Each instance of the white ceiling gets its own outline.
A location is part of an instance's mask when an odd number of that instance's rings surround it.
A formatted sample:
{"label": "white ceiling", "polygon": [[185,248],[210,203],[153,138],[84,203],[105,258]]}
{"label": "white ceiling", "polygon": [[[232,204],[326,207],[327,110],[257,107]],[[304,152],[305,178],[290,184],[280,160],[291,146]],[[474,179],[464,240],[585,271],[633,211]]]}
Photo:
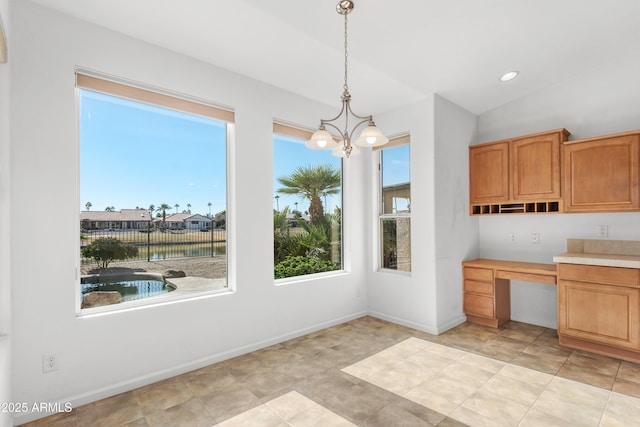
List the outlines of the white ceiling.
{"label": "white ceiling", "polygon": [[[474,113],[479,114],[538,90],[557,84],[598,66],[640,54],[640,0],[355,0],[355,9],[349,16],[349,84],[356,114],[373,114],[389,110],[423,98],[430,93],[437,93]],[[190,56],[324,103],[338,106],[343,84],[343,18],[335,12],[336,0],[30,0],[41,5]],[[499,83],[498,76],[512,69],[520,70],[520,77],[508,83]]]}

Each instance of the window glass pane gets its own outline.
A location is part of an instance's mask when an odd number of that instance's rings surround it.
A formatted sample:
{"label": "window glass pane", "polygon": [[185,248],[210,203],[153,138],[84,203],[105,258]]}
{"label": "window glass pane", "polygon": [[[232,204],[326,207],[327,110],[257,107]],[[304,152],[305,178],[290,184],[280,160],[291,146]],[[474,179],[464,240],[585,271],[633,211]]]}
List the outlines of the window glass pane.
{"label": "window glass pane", "polygon": [[406,213],[410,212],[410,175],[409,162],[410,148],[409,144],[399,146],[381,150],[381,161],[382,165],[381,169],[382,179],[382,214],[388,214]]}
{"label": "window glass pane", "polygon": [[342,163],[340,158],[332,156],[330,150],[311,150],[305,147],[305,140],[274,134],[274,278],[279,279],[342,269]]}
{"label": "window glass pane", "polygon": [[79,88],[81,264],[82,270],[80,299],[82,308],[152,297],[164,293],[181,294],[220,289],[227,287],[226,226],[226,163],[227,123]]}
{"label": "window glass pane", "polygon": [[410,181],[410,144],[405,144],[380,149],[380,181],[381,185],[380,192],[380,268],[411,272],[411,223],[410,214],[411,210]]}
{"label": "window glass pane", "polygon": [[394,218],[381,218],[382,244],[382,268],[410,272],[411,268],[410,221],[410,217],[405,216]]}

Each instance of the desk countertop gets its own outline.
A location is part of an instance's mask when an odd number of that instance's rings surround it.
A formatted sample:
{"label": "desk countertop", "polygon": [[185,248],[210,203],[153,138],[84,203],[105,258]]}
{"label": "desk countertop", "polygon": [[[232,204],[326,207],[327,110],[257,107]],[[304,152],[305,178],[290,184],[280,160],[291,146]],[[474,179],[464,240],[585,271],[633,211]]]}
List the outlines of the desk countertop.
{"label": "desk countertop", "polygon": [[591,265],[611,267],[634,268],[640,269],[640,256],[630,255],[609,254],[597,253],[571,252],[567,252],[553,256],[553,261],[557,263],[563,263]]}

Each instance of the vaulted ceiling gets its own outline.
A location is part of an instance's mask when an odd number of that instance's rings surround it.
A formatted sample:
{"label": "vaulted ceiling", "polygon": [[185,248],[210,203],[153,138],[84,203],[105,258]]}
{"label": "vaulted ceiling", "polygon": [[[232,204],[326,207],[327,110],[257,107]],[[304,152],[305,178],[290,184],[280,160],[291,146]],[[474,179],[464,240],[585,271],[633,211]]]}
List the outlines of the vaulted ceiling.
{"label": "vaulted ceiling", "polygon": [[[474,113],[479,114],[526,95],[576,77],[603,64],[614,66],[640,54],[640,0],[355,0],[355,9],[349,16],[349,80],[354,110],[375,114],[421,99],[429,93],[437,93]],[[337,0],[42,0],[30,0],[35,3],[178,52],[330,105],[338,105],[343,83],[343,18],[335,12]],[[498,77],[508,70],[519,70],[519,77],[507,83],[500,83]]]}

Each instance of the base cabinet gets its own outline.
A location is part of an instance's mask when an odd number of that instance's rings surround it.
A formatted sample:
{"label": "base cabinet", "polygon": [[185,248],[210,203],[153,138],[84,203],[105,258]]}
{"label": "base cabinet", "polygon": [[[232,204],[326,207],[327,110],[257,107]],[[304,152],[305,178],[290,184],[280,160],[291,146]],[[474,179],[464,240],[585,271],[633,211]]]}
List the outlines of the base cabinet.
{"label": "base cabinet", "polygon": [[510,284],[508,280],[494,278],[494,271],[490,269],[471,267],[463,267],[464,282],[463,303],[463,310],[467,316],[468,321],[486,326],[497,327],[510,319]]}
{"label": "base cabinet", "polygon": [[565,264],[558,264],[558,332],[561,344],[635,361],[640,359],[640,270],[634,269]]}

